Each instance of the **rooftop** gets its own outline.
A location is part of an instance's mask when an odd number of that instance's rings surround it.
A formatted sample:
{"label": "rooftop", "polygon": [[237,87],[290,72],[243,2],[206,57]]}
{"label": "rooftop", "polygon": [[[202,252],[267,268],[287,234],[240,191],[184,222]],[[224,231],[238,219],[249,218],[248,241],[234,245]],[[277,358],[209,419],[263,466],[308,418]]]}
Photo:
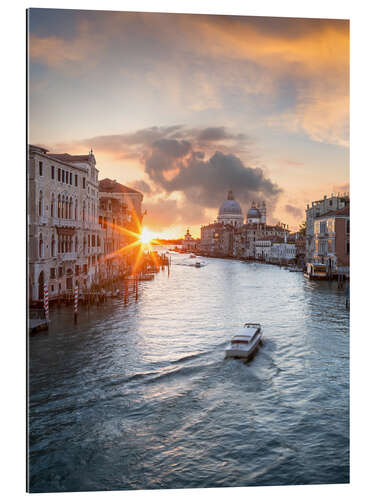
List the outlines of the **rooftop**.
{"label": "rooftop", "polygon": [[112,180],[108,178],[99,181],[99,191],[101,192],[116,193],[125,193],[142,194],[141,192],[134,189],[126,186],[119,183],[115,180]]}

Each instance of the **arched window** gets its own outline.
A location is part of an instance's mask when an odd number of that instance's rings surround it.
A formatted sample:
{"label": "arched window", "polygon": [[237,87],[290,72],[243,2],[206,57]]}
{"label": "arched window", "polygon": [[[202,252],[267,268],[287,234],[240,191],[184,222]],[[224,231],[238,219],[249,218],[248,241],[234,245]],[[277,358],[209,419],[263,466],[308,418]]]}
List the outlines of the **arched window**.
{"label": "arched window", "polygon": [[67,218],[72,219],[72,214],[73,204],[72,199],[70,196],[69,203],[69,217]]}
{"label": "arched window", "polygon": [[61,218],[65,219],[65,196],[63,195],[62,194],[61,210]]}
{"label": "arched window", "polygon": [[86,236],[84,236],[83,239],[83,254],[87,253],[86,252]]}
{"label": "arched window", "polygon": [[98,234],[97,237],[97,247],[100,247],[100,238]]}
{"label": "arched window", "polygon": [[58,218],[61,218],[61,197],[59,193],[58,198]]}
{"label": "arched window", "polygon": [[42,216],[43,214],[43,193],[41,190],[39,193],[38,211],[39,216]]}
{"label": "arched window", "polygon": [[42,233],[40,233],[39,240],[39,258],[43,258],[44,254],[44,249],[43,238]]}
{"label": "arched window", "polygon": [[55,196],[53,192],[52,194],[51,201],[51,205],[50,209],[51,207],[50,213],[51,217],[54,217],[55,213]]}
{"label": "arched window", "polygon": [[51,256],[54,257],[55,255],[55,249],[56,251],[55,246],[56,246],[55,243],[55,237],[53,233],[52,237],[51,246]]}
{"label": "arched window", "polygon": [[76,221],[78,218],[78,201],[76,198],[75,203],[74,218]]}
{"label": "arched window", "polygon": [[77,254],[78,250],[78,238],[76,235],[75,240],[75,251]]}

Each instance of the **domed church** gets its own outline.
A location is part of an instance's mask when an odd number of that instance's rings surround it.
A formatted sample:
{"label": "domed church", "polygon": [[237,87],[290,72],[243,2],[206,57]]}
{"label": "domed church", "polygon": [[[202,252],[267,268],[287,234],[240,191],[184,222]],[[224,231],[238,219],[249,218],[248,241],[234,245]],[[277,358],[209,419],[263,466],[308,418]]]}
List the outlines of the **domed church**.
{"label": "domed church", "polygon": [[261,223],[266,224],[266,205],[264,201],[263,201],[261,205],[256,206],[254,202],[252,202],[252,205],[247,214],[247,221],[246,219],[247,224],[257,224]]}
{"label": "domed church", "polygon": [[217,219],[219,223],[230,224],[235,227],[239,227],[243,225],[243,216],[241,207],[238,202],[234,199],[233,192],[229,190],[227,199],[221,205],[219,211],[218,217]]}

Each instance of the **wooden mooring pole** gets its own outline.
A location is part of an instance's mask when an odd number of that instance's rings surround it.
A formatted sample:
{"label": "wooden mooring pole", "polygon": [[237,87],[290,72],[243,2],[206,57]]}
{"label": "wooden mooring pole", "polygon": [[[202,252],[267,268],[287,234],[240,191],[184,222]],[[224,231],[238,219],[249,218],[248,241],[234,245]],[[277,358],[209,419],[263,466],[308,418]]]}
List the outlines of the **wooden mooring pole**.
{"label": "wooden mooring pole", "polygon": [[74,324],[77,324],[78,316],[78,286],[76,285],[74,289]]}

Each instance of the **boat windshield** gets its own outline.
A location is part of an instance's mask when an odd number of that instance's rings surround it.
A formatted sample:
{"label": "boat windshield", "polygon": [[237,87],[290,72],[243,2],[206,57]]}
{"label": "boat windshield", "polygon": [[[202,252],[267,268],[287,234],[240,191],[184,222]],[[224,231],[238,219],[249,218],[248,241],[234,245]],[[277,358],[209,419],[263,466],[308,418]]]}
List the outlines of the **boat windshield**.
{"label": "boat windshield", "polygon": [[232,344],[248,344],[248,340],[238,339],[232,339]]}

